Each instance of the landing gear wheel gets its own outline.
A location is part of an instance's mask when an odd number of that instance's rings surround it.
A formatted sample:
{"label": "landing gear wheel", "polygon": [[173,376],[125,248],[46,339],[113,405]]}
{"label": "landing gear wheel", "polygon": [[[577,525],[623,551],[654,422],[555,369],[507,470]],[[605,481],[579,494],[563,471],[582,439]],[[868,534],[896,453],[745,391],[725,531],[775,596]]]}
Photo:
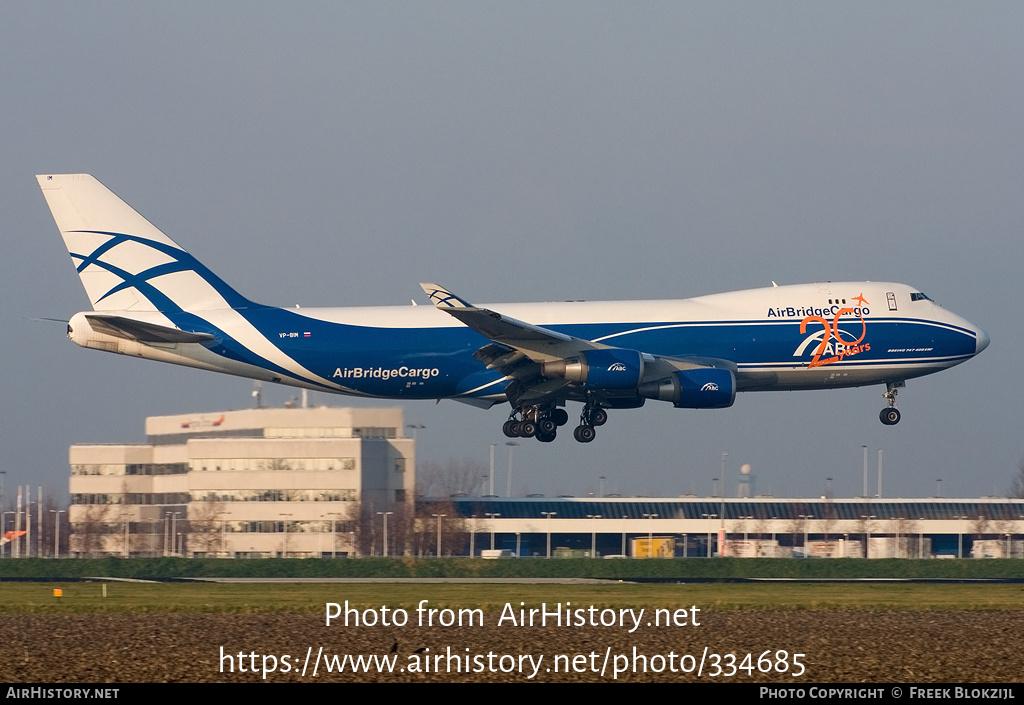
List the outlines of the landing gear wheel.
{"label": "landing gear wheel", "polygon": [[602,408],[598,407],[593,410],[590,415],[591,426],[602,426],[608,421],[608,413]]}
{"label": "landing gear wheel", "polygon": [[880,421],[885,425],[894,425],[898,423],[901,417],[900,413],[896,408],[896,397],[900,388],[905,388],[905,384],[902,380],[895,382],[886,382],[886,391],[882,396],[888,401],[888,408],[882,410],[879,415]]}
{"label": "landing gear wheel", "polygon": [[550,435],[553,437],[558,427],[556,422],[551,417],[543,417],[537,423],[537,431],[538,435],[542,434],[546,435]]}
{"label": "landing gear wheel", "polygon": [[548,433],[544,433],[538,430],[536,437],[537,440],[543,443],[549,443],[555,440],[556,436],[555,432]]}
{"label": "landing gear wheel", "polygon": [[882,423],[886,425],[895,425],[900,421],[901,415],[898,409],[894,408],[886,408],[881,411],[879,416]]}
{"label": "landing gear wheel", "polygon": [[527,420],[519,423],[519,436],[525,438],[530,438],[535,436],[538,428],[534,422]]}
{"label": "landing gear wheel", "polygon": [[569,418],[568,413],[563,409],[559,408],[552,411],[550,417],[558,427],[564,426],[568,422]]}
{"label": "landing gear wheel", "polygon": [[502,431],[507,437],[514,438],[519,437],[519,429],[520,423],[511,418],[503,424]]}
{"label": "landing gear wheel", "polygon": [[581,443],[590,443],[597,436],[593,426],[585,425],[579,425],[574,431],[574,436],[575,440]]}

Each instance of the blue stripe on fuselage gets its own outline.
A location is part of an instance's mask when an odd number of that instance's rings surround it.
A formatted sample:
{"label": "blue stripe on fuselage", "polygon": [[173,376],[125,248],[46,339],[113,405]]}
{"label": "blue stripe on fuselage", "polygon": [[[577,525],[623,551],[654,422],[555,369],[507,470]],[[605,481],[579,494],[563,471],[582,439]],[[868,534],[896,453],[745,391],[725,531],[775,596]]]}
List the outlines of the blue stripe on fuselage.
{"label": "blue stripe on fuselage", "polygon": [[[493,395],[502,391],[501,374],[487,369],[471,354],[490,341],[467,327],[412,328],[382,328],[326,322],[283,308],[253,308],[240,312],[255,328],[303,367],[324,378],[364,394],[393,397],[436,398],[469,393]],[[822,329],[811,324],[800,334],[800,321],[762,321],[663,322],[553,325],[549,328],[573,336],[657,355],[683,357],[694,356],[727,359],[746,369],[807,366],[820,344]],[[869,348],[829,364],[840,366],[878,366],[894,367],[931,361],[939,362],[972,357],[976,350],[976,339],[972,331],[948,324],[904,318],[870,318],[862,343]],[[851,342],[862,335],[860,319],[840,323],[843,339]],[[228,356],[237,343],[225,338],[223,345]],[[830,347],[821,357],[832,357],[835,341],[830,341]],[[816,332],[820,335],[809,344],[805,341]],[[893,377],[891,369],[878,380]],[[793,355],[803,343],[802,355]]]}

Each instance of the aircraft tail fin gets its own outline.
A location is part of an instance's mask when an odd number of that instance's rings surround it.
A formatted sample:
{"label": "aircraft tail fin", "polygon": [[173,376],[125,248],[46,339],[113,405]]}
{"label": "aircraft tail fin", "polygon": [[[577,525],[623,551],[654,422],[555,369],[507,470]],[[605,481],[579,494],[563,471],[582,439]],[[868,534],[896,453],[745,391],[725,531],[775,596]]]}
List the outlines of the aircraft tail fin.
{"label": "aircraft tail fin", "polygon": [[95,311],[167,312],[249,307],[253,305],[88,173],[63,175],[38,175],[37,180]]}

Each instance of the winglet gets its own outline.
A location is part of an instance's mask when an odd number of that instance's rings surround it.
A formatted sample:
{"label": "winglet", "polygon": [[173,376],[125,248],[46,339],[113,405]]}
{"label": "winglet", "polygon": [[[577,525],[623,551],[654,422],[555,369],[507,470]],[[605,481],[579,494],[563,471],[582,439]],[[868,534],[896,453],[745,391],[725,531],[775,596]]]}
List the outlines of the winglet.
{"label": "winglet", "polygon": [[421,287],[435,306],[440,309],[459,308],[475,308],[472,304],[462,299],[440,285],[432,283],[420,283]]}

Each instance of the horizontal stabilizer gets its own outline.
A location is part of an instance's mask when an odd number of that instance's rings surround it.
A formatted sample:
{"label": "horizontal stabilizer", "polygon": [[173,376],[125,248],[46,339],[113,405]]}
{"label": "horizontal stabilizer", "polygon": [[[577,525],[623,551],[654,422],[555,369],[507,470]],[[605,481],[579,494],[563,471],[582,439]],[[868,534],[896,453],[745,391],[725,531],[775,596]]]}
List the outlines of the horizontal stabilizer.
{"label": "horizontal stabilizer", "polygon": [[144,343],[199,343],[214,340],[214,336],[210,334],[189,332],[170,327],[119,316],[112,316],[92,314],[85,314],[91,327],[98,332]]}

